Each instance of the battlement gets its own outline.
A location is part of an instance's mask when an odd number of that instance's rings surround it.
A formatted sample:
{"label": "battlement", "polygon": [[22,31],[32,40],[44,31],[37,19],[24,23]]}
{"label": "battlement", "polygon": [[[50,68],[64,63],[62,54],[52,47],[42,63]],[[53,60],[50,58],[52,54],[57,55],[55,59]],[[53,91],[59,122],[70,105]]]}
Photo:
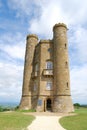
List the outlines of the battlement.
{"label": "battlement", "polygon": [[59,24],[55,24],[53,28],[53,30],[57,27],[66,27],[64,28],[68,29],[66,25],[67,24],[61,23],[57,23]]}
{"label": "battlement", "polygon": [[51,40],[43,40],[45,39],[39,41],[41,42],[38,43],[51,43],[53,41]]}
{"label": "battlement", "polygon": [[38,36],[35,34],[31,34],[27,35],[27,38],[25,39],[29,40],[27,39],[33,37],[36,38],[38,41]]}

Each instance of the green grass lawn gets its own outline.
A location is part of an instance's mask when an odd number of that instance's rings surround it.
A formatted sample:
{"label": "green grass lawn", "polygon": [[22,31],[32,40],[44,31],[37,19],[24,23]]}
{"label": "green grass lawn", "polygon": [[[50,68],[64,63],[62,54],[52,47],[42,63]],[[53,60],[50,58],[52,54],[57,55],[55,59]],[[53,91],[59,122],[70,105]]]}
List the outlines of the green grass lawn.
{"label": "green grass lawn", "polygon": [[87,130],[87,108],[78,108],[80,109],[76,109],[75,112],[77,115],[73,116],[69,116],[61,118],[60,120],[60,124],[67,130]]}
{"label": "green grass lawn", "polygon": [[35,117],[28,115],[24,115],[23,113],[19,112],[7,112],[9,113],[4,112],[0,112],[0,130],[26,130],[26,128],[35,118]]}

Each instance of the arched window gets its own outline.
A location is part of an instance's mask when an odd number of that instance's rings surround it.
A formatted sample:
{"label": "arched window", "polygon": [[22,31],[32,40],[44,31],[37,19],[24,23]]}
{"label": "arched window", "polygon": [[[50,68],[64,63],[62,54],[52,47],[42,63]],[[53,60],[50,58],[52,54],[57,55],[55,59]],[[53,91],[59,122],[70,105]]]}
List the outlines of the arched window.
{"label": "arched window", "polygon": [[51,61],[47,61],[46,64],[46,69],[53,69],[53,62]]}
{"label": "arched window", "polygon": [[37,89],[37,85],[35,81],[34,83],[33,90],[36,91]]}
{"label": "arched window", "polygon": [[52,81],[47,81],[46,86],[46,90],[52,90]]}
{"label": "arched window", "polygon": [[51,48],[48,48],[48,52],[51,52]]}
{"label": "arched window", "polygon": [[38,62],[35,66],[35,71],[36,73],[39,69],[39,67]]}

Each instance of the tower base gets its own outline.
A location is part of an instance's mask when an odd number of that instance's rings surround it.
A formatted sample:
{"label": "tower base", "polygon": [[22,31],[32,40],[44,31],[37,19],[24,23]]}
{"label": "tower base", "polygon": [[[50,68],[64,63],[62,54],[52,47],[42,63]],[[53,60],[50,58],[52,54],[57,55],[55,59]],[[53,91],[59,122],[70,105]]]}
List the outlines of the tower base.
{"label": "tower base", "polygon": [[74,112],[74,109],[72,101],[71,96],[56,96],[54,99],[53,112],[65,113]]}
{"label": "tower base", "polygon": [[31,97],[27,96],[22,96],[21,103],[20,101],[19,109],[21,109],[26,110],[31,109]]}

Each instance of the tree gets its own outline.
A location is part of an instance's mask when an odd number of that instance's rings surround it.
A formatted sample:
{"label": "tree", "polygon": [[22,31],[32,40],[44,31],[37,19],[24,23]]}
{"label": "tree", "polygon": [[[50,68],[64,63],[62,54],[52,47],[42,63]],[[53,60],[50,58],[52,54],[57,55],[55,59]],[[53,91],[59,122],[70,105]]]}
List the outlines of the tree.
{"label": "tree", "polygon": [[80,105],[79,103],[75,103],[74,105],[77,109],[81,106]]}

